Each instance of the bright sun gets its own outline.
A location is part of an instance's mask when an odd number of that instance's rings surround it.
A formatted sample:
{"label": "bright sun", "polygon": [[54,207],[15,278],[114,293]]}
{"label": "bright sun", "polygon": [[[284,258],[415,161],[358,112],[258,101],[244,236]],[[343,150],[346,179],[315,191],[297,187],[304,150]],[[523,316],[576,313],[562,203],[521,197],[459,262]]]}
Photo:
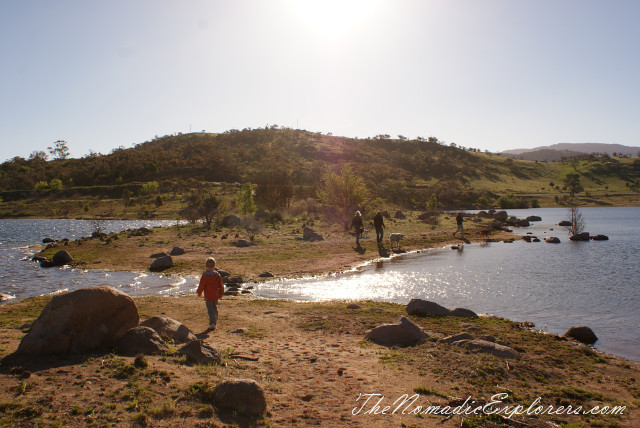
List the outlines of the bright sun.
{"label": "bright sun", "polygon": [[320,34],[325,38],[331,40],[338,40],[345,36],[348,31],[361,24],[371,13],[375,9],[379,2],[375,0],[289,0],[302,20],[309,26],[311,30]]}

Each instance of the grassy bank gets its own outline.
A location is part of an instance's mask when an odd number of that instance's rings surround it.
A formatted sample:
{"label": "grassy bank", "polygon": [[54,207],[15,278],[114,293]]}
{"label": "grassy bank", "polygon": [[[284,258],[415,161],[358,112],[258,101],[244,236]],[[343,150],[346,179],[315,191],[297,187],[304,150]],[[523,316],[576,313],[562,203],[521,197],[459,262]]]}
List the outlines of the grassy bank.
{"label": "grassy bank", "polygon": [[[144,425],[155,426],[232,426],[238,423],[219,414],[212,401],[212,389],[219,381],[235,377],[255,379],[265,389],[269,413],[251,423],[260,426],[324,426],[493,427],[498,426],[637,427],[640,365],[615,357],[603,355],[575,342],[560,340],[556,336],[530,331],[527,325],[498,318],[465,319],[453,317],[424,318],[409,317],[431,335],[425,343],[409,348],[381,347],[363,339],[366,330],[406,314],[403,305],[363,301],[348,309],[346,303],[305,303],[226,297],[221,302],[219,328],[213,333],[206,334],[206,312],[202,301],[194,296],[134,298],[142,318],[162,313],[181,321],[222,353],[222,365],[213,366],[191,365],[175,353],[177,344],[169,344],[172,351],[160,356],[146,356],[142,362],[113,353],[67,356],[46,356],[11,367],[0,366],[0,424],[7,426],[23,425],[76,426]],[[627,406],[622,415],[554,415],[518,417],[510,420],[495,415],[455,416],[447,420],[441,416],[405,414],[374,414],[363,411],[355,415],[353,410],[361,405],[358,395],[375,393],[385,396],[389,405],[403,394],[419,394],[420,405],[458,406],[468,397],[482,404],[498,393],[507,393],[503,405],[527,407],[540,397],[543,406],[582,406],[587,410],[597,406]],[[11,353],[49,298],[40,296],[0,306],[0,357]],[[508,360],[439,342],[440,338],[463,331],[471,332],[475,336],[489,335],[513,347],[522,357],[518,360]]]}
{"label": "grassy bank", "polygon": [[[277,276],[288,277],[342,271],[380,256],[372,225],[366,225],[370,229],[368,235],[361,240],[362,248],[356,248],[354,237],[339,220],[299,218],[290,217],[278,223],[262,225],[258,231],[237,227],[208,229],[200,224],[196,224],[152,229],[152,234],[139,236],[132,232],[124,232],[98,238],[84,239],[54,246],[44,251],[41,255],[49,257],[61,249],[67,250],[72,256],[76,266],[114,270],[147,271],[153,259],[149,256],[161,252],[169,252],[175,245],[187,251],[184,255],[173,257],[175,265],[165,273],[196,274],[201,273],[205,258],[212,256],[218,261],[218,267],[252,280],[267,270]],[[401,242],[403,250],[408,251],[441,246],[454,242],[463,242],[452,238],[452,233],[456,228],[454,216],[443,214],[426,221],[418,219],[419,212],[405,212],[406,219],[386,219],[386,237],[391,233],[401,233],[405,236]],[[471,240],[486,239],[479,234],[490,222],[486,219],[475,219],[465,223],[466,237]],[[302,241],[302,230],[306,225],[323,235],[324,241]],[[488,237],[502,240],[510,235],[504,232],[492,232]],[[250,240],[252,236],[252,246],[241,248],[237,246],[238,239]],[[389,249],[388,239],[384,245]]]}

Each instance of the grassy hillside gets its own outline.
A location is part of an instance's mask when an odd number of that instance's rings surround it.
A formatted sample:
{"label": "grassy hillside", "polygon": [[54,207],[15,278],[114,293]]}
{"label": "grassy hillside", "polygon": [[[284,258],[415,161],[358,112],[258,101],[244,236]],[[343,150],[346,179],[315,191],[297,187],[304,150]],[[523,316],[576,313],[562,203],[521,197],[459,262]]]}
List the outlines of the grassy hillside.
{"label": "grassy hillside", "polygon": [[304,131],[272,127],[264,129],[233,130],[220,134],[194,133],[160,137],[128,149],[118,148],[108,155],[92,154],[83,158],[48,160],[34,153],[28,159],[15,158],[0,165],[0,216],[103,216],[116,217],[149,216],[174,218],[184,204],[184,195],[194,191],[212,190],[228,199],[231,210],[240,182],[258,183],[257,192],[274,177],[281,177],[277,185],[290,187],[289,205],[316,197],[316,189],[325,173],[349,164],[357,175],[363,178],[368,191],[368,199],[382,205],[424,209],[431,195],[436,194],[440,208],[467,208],[497,206],[508,197],[530,205],[535,198],[544,206],[563,204],[566,196],[562,182],[567,173],[580,173],[585,191],[578,196],[583,204],[600,205],[639,205],[640,159],[592,157],[572,162],[544,162],[522,161],[444,144],[434,138],[413,140],[393,139],[385,135],[367,139],[353,139]]}

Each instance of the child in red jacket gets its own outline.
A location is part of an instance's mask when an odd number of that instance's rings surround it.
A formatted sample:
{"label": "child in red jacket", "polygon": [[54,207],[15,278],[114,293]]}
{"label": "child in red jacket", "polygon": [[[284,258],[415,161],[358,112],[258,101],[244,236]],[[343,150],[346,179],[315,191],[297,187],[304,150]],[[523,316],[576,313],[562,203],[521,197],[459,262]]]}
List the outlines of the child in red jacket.
{"label": "child in red jacket", "polygon": [[216,262],[214,258],[210,257],[206,260],[205,265],[206,269],[201,278],[197,292],[198,296],[201,297],[203,292],[208,313],[210,325],[209,330],[215,330],[218,318],[218,311],[217,306],[218,300],[224,295],[224,287],[221,276],[215,269]]}

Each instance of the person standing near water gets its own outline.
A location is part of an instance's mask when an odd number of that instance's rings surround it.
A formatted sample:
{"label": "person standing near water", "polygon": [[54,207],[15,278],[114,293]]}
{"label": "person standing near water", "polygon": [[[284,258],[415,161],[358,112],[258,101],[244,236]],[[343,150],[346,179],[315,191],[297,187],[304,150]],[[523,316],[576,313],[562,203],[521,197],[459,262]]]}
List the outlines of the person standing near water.
{"label": "person standing near water", "polygon": [[197,294],[200,298],[204,292],[205,302],[209,318],[209,330],[215,330],[218,319],[218,312],[217,305],[218,301],[224,294],[224,285],[220,274],[215,269],[216,262],[214,258],[210,257],[205,261],[205,267],[206,269],[201,278],[197,291]]}
{"label": "person standing near water", "polygon": [[362,219],[360,211],[356,211],[351,223],[350,228],[354,228],[355,229],[356,239],[356,243],[357,247],[360,247],[360,236],[363,232],[364,228]]}
{"label": "person standing near water", "polygon": [[379,210],[375,216],[374,215],[373,221],[376,232],[376,237],[378,245],[381,245],[383,241],[383,230],[385,226],[384,224],[383,217],[380,211]]}
{"label": "person standing near water", "polygon": [[454,233],[453,231],[453,235],[454,239],[456,237],[456,233],[461,232],[461,239],[465,239],[464,233],[463,220],[463,216],[461,212],[459,212],[456,217],[457,229]]}

